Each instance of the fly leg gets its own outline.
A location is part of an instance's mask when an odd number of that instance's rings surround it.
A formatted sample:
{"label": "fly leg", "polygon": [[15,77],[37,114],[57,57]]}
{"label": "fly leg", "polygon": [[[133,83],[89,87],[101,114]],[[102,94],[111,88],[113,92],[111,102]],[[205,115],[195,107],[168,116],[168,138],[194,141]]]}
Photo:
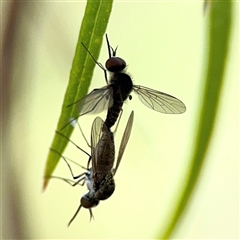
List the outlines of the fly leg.
{"label": "fly leg", "polygon": [[[87,173],[85,172],[80,174],[76,176],[74,174],[70,165],[67,160],[64,156],[54,149],[49,149],[52,151],[53,151],[61,156],[67,165],[71,173],[73,179],[77,181],[72,184],[71,182],[70,185],[74,186],[78,185],[82,180],[84,182],[81,185],[83,186],[85,182],[85,177]],[[67,159],[70,161],[76,164],[86,170],[90,170],[89,169],[82,166],[74,161],[70,159]],[[63,180],[68,183],[69,183],[69,180],[59,177],[55,177],[53,178],[58,178]],[[88,166],[91,159],[91,156],[90,155],[88,162]]]}
{"label": "fly leg", "polygon": [[90,157],[92,156],[90,155],[84,150],[75,143],[70,139],[63,134],[57,131],[55,132],[69,141],[76,147],[81,151],[83,152]]}
{"label": "fly leg", "polygon": [[121,108],[119,116],[117,121],[116,126],[113,132],[114,134],[115,135],[117,131],[118,126],[123,112],[122,108]]}
{"label": "fly leg", "polygon": [[91,146],[87,140],[85,136],[85,134],[84,134],[79,122],[77,121],[78,126],[83,137],[87,145],[87,146],[91,148]]}

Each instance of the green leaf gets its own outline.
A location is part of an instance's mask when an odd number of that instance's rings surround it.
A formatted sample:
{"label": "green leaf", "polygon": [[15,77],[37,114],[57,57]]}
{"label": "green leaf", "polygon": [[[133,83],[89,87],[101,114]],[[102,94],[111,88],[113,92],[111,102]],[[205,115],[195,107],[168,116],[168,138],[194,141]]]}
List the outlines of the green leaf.
{"label": "green leaf", "polygon": [[[82,41],[89,51],[93,55],[95,59],[98,59],[103,39],[112,8],[112,0],[108,1],[104,1],[100,0],[92,1],[89,0],[87,3],[84,16],[81,27],[78,40],[74,57],[70,74],[69,83],[65,95],[60,116],[57,125],[57,131],[62,131],[60,132],[67,137],[67,139],[55,134],[50,148],[57,150],[61,155],[68,144],[68,139],[71,135],[74,128],[69,124],[66,126],[70,119],[78,116],[79,113],[76,104],[72,105],[71,107],[67,107],[68,105],[73,103],[82,98],[87,94],[91,81],[95,64],[93,60],[82,45]],[[47,159],[45,167],[43,189],[46,188],[50,178],[60,159],[60,155],[55,152],[50,150]],[[66,127],[62,129],[65,125]]]}
{"label": "green leaf", "polygon": [[198,130],[195,139],[195,141],[187,177],[182,189],[180,192],[180,198],[176,201],[176,205],[171,215],[168,217],[169,221],[162,234],[159,235],[159,239],[169,239],[173,233],[181,219],[194,192],[197,181],[198,181],[205,162],[205,158],[210,142],[216,119],[219,101],[221,95],[221,91],[224,80],[224,75],[226,68],[229,44],[232,15],[232,5],[231,1],[211,1],[209,7],[208,26],[208,45],[207,49],[208,61],[205,80],[204,83],[204,89],[202,97],[201,111],[198,122]]}

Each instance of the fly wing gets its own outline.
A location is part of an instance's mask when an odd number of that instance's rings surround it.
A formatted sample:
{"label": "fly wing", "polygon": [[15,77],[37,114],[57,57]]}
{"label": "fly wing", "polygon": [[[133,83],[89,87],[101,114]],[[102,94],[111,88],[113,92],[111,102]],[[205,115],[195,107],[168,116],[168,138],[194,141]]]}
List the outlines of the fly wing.
{"label": "fly wing", "polygon": [[77,102],[80,114],[79,116],[81,116],[87,114],[96,114],[108,109],[108,108],[112,106],[113,103],[112,90],[109,86],[105,86],[105,87],[99,89],[95,89],[87,95],[82,99]]}
{"label": "fly wing", "polygon": [[70,119],[69,122],[62,127],[61,130],[65,128],[68,124],[71,124],[74,128],[75,126],[75,121],[77,118],[86,114],[92,114],[99,113],[110,108],[113,104],[113,98],[112,89],[111,87],[110,89],[108,85],[104,87],[99,89],[95,89],[83,98],[67,106],[69,107],[75,104],[78,104],[78,108],[80,113],[77,117],[73,118]]}
{"label": "fly wing", "polygon": [[134,111],[132,111],[130,115],[124,132],[121,142],[120,146],[117,160],[116,165],[114,171],[114,175],[115,175],[120,163],[122,157],[124,152],[129,139],[131,133],[132,127],[134,116]]}
{"label": "fly wing", "polygon": [[98,161],[99,149],[98,145],[100,138],[101,140],[102,134],[102,129],[104,122],[100,117],[96,117],[92,125],[91,136],[91,148],[92,162],[92,166],[93,176],[95,175],[97,168]]}
{"label": "fly wing", "polygon": [[186,107],[182,101],[168,94],[152,89],[142,86],[138,85],[134,85],[133,90],[137,93],[139,98],[144,105],[156,111],[167,114],[178,114],[183,113],[186,111]]}

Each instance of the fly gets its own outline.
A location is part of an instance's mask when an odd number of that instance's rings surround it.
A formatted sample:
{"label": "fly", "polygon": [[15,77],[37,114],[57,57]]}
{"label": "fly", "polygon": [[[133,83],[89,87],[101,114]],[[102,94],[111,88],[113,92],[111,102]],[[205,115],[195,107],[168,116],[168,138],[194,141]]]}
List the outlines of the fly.
{"label": "fly", "polygon": [[132,127],[134,115],[133,110],[130,115],[122,138],[115,167],[114,167],[114,160],[115,150],[113,134],[100,117],[97,117],[94,121],[92,126],[91,137],[91,147],[92,167],[86,176],[85,180],[88,188],[89,192],[81,198],[79,207],[70,221],[68,225],[74,220],[81,208],[81,207],[88,208],[90,213],[90,221],[93,216],[91,208],[97,206],[101,200],[105,200],[110,197],[113,193],[115,189],[115,183],[113,178],[116,173],[120,163],[128,141],[129,139]]}
{"label": "fly", "polygon": [[[74,180],[77,180],[72,184],[71,180],[60,178],[69,183],[73,186],[75,186],[84,180],[88,189],[88,193],[82,196],[80,200],[80,204],[77,210],[74,215],[69,222],[68,226],[70,225],[77,215],[82,207],[89,209],[90,215],[90,221],[93,217],[92,208],[97,206],[100,201],[108,199],[113,193],[115,189],[114,175],[116,174],[118,168],[120,163],[131,133],[134,115],[133,110],[130,115],[124,132],[122,138],[121,143],[119,148],[117,160],[115,162],[115,152],[114,137],[112,132],[107,127],[103,120],[99,117],[95,118],[95,119],[92,125],[91,134],[91,157],[88,153],[89,158],[87,167],[85,172],[75,177],[70,166],[65,158],[64,159],[68,166],[70,170]],[[79,147],[69,139],[70,141],[82,151],[87,153]],[[91,168],[89,166],[91,162]],[[63,134],[57,132],[61,135]]]}
{"label": "fly", "polygon": [[[99,113],[105,110],[108,110],[107,116],[105,122],[106,126],[110,129],[115,123],[117,119],[122,108],[123,104],[128,98],[131,99],[132,98],[130,94],[132,91],[137,94],[141,102],[146,106],[158,112],[169,114],[178,114],[186,112],[186,107],[183,102],[175,97],[165,93],[139,85],[133,85],[131,77],[127,74],[125,70],[127,65],[125,61],[121,58],[116,56],[117,47],[115,50],[110,46],[108,38],[106,33],[106,40],[108,49],[109,57],[105,64],[105,69],[102,64],[97,62],[93,56],[88,50],[86,46],[82,42],[82,44],[91,56],[95,62],[104,72],[105,78],[107,85],[99,89],[95,89],[82,99],[70,105],[77,103],[79,104],[79,109],[80,113],[78,117],[82,116],[89,113]],[[109,72],[111,76],[108,82],[107,76],[107,72]]]}

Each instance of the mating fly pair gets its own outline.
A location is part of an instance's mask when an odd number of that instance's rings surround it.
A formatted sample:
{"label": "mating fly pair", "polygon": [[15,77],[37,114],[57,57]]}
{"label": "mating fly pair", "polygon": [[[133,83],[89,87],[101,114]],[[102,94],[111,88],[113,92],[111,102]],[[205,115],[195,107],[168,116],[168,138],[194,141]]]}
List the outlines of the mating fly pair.
{"label": "mating fly pair", "polygon": [[[125,71],[127,64],[122,58],[116,56],[117,47],[115,50],[110,46],[107,35],[106,36],[109,57],[105,64],[105,69],[101,63],[98,63],[82,42],[83,47],[87,50],[95,62],[104,72],[104,74],[107,85],[99,89],[95,89],[82,99],[70,105],[77,104],[80,112],[79,117],[91,113],[99,113],[105,110],[108,110],[105,122],[97,116],[92,126],[91,139],[91,162],[92,166],[87,168],[86,172],[74,178],[74,179],[78,179],[76,184],[83,180],[85,181],[89,192],[82,197],[80,205],[69,224],[73,221],[81,208],[82,207],[89,209],[91,218],[93,217],[91,208],[98,205],[99,201],[109,198],[112,194],[115,188],[113,177],[116,173],[131,132],[133,120],[133,111],[130,116],[120,145],[118,156],[115,167],[113,167],[114,163],[114,157],[115,151],[113,133],[111,132],[111,128],[117,120],[122,109],[123,103],[128,99],[132,100],[131,91],[135,92],[144,105],[158,112],[169,114],[177,114],[184,113],[186,110],[184,103],[178,99],[168,94],[138,85],[133,85],[132,79]],[[111,74],[109,82],[107,76],[107,71]]]}

